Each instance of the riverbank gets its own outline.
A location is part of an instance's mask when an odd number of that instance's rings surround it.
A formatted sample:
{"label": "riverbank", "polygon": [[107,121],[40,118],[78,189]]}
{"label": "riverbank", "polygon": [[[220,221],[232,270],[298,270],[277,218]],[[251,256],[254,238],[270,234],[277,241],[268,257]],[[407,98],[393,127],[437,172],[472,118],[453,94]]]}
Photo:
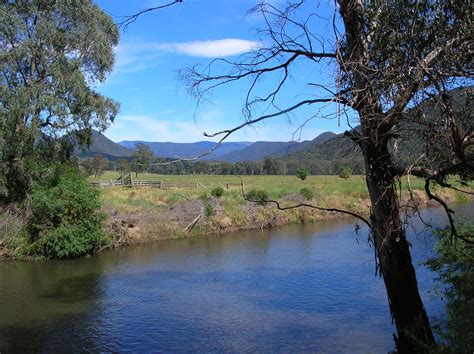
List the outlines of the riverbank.
{"label": "riverbank", "polygon": [[[370,206],[368,194],[363,176],[352,176],[346,180],[336,176],[309,176],[304,182],[293,176],[248,176],[240,178],[233,176],[168,176],[148,174],[140,174],[138,178],[163,182],[163,186],[174,184],[173,188],[165,189],[140,187],[134,188],[113,187],[100,189],[101,208],[106,217],[104,224],[106,237],[96,249],[96,252],[125,245],[172,239],[256,229],[271,228],[290,224],[313,223],[323,220],[347,217],[347,214],[319,210],[307,207],[302,207],[284,211],[280,210],[272,203],[266,204],[246,201],[243,197],[243,193],[263,196],[271,200],[277,200],[283,208],[303,203],[325,208],[338,208],[368,217]],[[27,243],[28,235],[26,228],[27,212],[18,208],[9,208],[0,213],[0,258],[24,258],[28,252],[21,251]],[[408,189],[408,180],[404,179],[401,184],[401,206],[408,209],[414,206],[421,208],[437,204],[428,200],[423,190],[423,181],[412,177],[410,181],[411,194]],[[470,201],[468,195],[457,191],[438,188],[433,190],[450,204]],[[112,180],[117,177],[117,173],[110,172],[100,178]],[[189,186],[184,188],[178,186]]]}
{"label": "riverbank", "polygon": [[[243,177],[244,191],[238,184],[241,180],[232,176],[159,176],[165,183],[200,184],[197,190],[175,189],[166,190],[147,188],[124,189],[119,187],[102,189],[101,198],[104,212],[108,215],[107,227],[114,240],[113,247],[125,244],[133,244],[161,240],[231,232],[243,230],[269,228],[298,223],[313,223],[323,220],[347,217],[346,214],[323,211],[307,207],[302,207],[283,211],[278,209],[273,203],[261,204],[244,200],[242,193],[248,193],[252,191],[265,191],[269,199],[276,200],[284,207],[305,203],[324,208],[338,208],[368,217],[370,209],[370,201],[363,176],[352,176],[346,180],[336,176],[310,176],[303,182],[293,176],[253,176]],[[409,193],[407,180],[402,180],[401,206],[405,208],[435,206],[436,202],[428,200],[423,190],[423,181],[412,177],[410,183],[412,191]],[[436,188],[435,192],[451,204],[470,201],[466,194],[451,190]],[[212,196],[212,190],[224,186],[222,197]],[[146,175],[142,178],[149,178],[154,175]],[[235,186],[226,189],[226,185]]]}

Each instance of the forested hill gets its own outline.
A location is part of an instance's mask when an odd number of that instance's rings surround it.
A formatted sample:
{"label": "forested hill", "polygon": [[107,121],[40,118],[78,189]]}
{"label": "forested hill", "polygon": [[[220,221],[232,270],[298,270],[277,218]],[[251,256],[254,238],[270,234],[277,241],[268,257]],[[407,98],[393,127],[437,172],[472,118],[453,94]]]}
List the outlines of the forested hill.
{"label": "forested hill", "polygon": [[353,172],[358,174],[363,173],[363,161],[357,146],[348,138],[341,134],[337,135],[333,133],[331,135],[327,134],[326,139],[322,140],[317,143],[307,146],[303,149],[278,158],[278,162],[287,166],[289,173],[299,167],[303,167],[312,174],[336,174],[344,167],[349,167]]}
{"label": "forested hill", "polygon": [[247,161],[256,161],[264,159],[266,157],[284,156],[298,151],[312,147],[312,146],[321,144],[330,139],[336,136],[336,134],[331,132],[326,132],[319,135],[314,139],[310,141],[296,142],[298,141],[282,142],[270,142],[262,141],[256,142],[242,150],[233,152],[222,156],[220,159],[232,163]]}
{"label": "forested hill", "polygon": [[[306,168],[312,174],[331,174],[338,173],[343,167],[347,167],[357,174],[364,173],[363,159],[358,146],[350,139],[341,134],[335,135],[321,144],[313,144],[305,148],[281,157],[277,159],[278,163],[286,165],[289,173],[297,166]],[[442,137],[431,136],[426,128],[420,129],[423,121],[430,125],[439,119],[440,111],[436,104],[431,100],[426,100],[418,106],[408,110],[405,114],[405,118],[401,120],[400,135],[394,155],[399,166],[407,166],[420,157],[422,151],[428,151],[438,149],[445,149]],[[472,131],[474,127],[473,107],[474,103],[473,96],[474,88],[470,86],[455,89],[449,92],[454,99],[453,109],[461,115],[457,118],[462,120],[465,131]],[[426,132],[422,136],[421,132]]]}
{"label": "forested hill", "polygon": [[110,160],[114,160],[121,157],[132,157],[132,150],[129,149],[114,142],[98,131],[92,130],[91,143],[89,147],[85,149],[81,148],[76,144],[74,152],[76,156],[83,157],[91,157],[101,155],[106,158]]}

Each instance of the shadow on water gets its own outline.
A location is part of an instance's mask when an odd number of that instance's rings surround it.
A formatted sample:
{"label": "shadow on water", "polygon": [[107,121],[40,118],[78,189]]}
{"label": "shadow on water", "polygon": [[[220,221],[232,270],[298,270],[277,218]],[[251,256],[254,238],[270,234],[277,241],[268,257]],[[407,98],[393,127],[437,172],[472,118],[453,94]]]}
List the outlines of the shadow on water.
{"label": "shadow on water", "polygon": [[[365,232],[356,237],[351,220],[335,220],[311,225],[299,225],[270,230],[256,230],[218,236],[200,237],[125,247],[82,260],[37,262],[3,262],[0,266],[0,352],[167,351],[253,351],[386,352],[393,349],[391,322],[382,280],[374,275],[373,250],[367,245]],[[428,292],[433,286],[433,273],[418,264],[433,254],[432,248],[435,238],[431,235],[409,232],[422,295],[429,313],[436,316],[442,313],[444,306],[441,301],[430,298]],[[425,211],[425,218],[435,222],[442,222],[442,213],[437,209]],[[472,205],[465,205],[458,214],[472,217]]]}

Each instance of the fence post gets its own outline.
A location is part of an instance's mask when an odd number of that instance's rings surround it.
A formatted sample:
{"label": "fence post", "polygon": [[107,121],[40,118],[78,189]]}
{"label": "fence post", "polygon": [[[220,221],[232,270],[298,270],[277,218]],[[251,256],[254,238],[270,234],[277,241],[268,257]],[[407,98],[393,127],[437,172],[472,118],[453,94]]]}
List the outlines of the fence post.
{"label": "fence post", "polygon": [[199,189],[198,184],[198,182],[196,182],[196,190],[198,190]]}

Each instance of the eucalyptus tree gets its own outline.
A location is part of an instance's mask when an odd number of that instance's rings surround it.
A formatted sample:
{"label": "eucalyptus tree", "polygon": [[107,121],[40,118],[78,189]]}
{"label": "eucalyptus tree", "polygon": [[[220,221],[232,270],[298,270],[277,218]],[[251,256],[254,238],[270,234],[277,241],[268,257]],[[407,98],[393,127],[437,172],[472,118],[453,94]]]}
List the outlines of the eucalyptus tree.
{"label": "eucalyptus tree", "polygon": [[[474,143],[472,105],[473,87],[457,91],[463,99],[457,101],[450,90],[472,84],[472,3],[468,0],[413,0],[397,1],[375,0],[336,0],[333,4],[299,0],[290,0],[286,2],[262,2],[253,9],[254,17],[262,22],[260,47],[234,60],[217,58],[208,65],[194,67],[183,71],[183,77],[199,100],[216,87],[231,85],[237,81],[248,80],[249,87],[243,99],[244,122],[237,126],[204,135],[210,137],[220,137],[219,144],[235,132],[249,125],[289,114],[309,114],[308,119],[323,118],[346,119],[348,124],[360,125],[358,129],[347,130],[346,135],[353,140],[363,156],[367,186],[371,202],[370,219],[358,216],[369,228],[375,251],[377,270],[384,280],[390,309],[397,331],[394,336],[398,351],[403,353],[430,351],[435,342],[419,292],[404,225],[401,217],[398,184],[403,176],[413,174],[425,179],[425,190],[429,198],[441,204],[448,214],[452,235],[459,237],[453,221],[453,212],[441,197],[432,191],[433,184],[454,188],[448,181],[448,176],[457,175],[463,184],[472,179],[474,170]],[[419,155],[404,165],[398,165],[399,147],[401,143],[419,146]],[[128,19],[125,25],[136,20],[141,14],[172,5],[182,1],[173,1],[162,6],[144,10]],[[424,111],[426,99],[434,103],[436,113]],[[301,82],[302,91],[292,95],[296,83]],[[333,107],[333,114],[328,113],[328,106]]]}
{"label": "eucalyptus tree", "polygon": [[[312,107],[310,118],[320,117],[321,105],[334,104],[334,118],[344,118],[361,128],[349,130],[346,134],[356,143],[364,159],[367,185],[371,202],[370,220],[365,220],[369,227],[376,254],[377,269],[384,280],[390,309],[398,334],[394,336],[399,352],[412,352],[415,348],[422,351],[434,346],[435,342],[419,292],[404,225],[401,219],[400,202],[397,185],[401,177],[410,173],[424,178],[428,197],[437,201],[445,208],[450,220],[452,232],[456,235],[451,210],[441,198],[430,190],[434,182],[449,188],[448,175],[459,175],[465,182],[473,177],[474,166],[470,150],[474,144],[472,109],[472,89],[463,90],[465,106],[455,101],[449,91],[459,86],[472,84],[472,11],[469,1],[420,0],[391,2],[385,1],[337,0],[329,19],[322,18],[315,2],[291,1],[282,7],[277,4],[263,2],[254,9],[263,21],[261,47],[233,62],[226,59],[215,59],[209,66],[192,68],[182,73],[199,99],[217,86],[230,85],[236,81],[249,80],[249,89],[244,100],[245,123],[207,136],[220,136],[222,140],[243,127],[293,112],[297,113],[304,107]],[[420,155],[407,166],[397,166],[397,147],[405,131],[417,131],[422,149]],[[292,73],[301,70],[300,62],[306,62],[311,71],[302,78],[308,89],[295,97],[295,101],[289,104],[287,85],[292,86],[297,79]],[[419,103],[429,98],[436,104],[437,118],[428,118]],[[323,71],[327,67],[335,73],[325,82],[325,75],[310,75]],[[273,79],[274,87],[258,86],[266,76]],[[268,110],[261,115],[254,115],[259,109],[263,105]]]}
{"label": "eucalyptus tree", "polygon": [[150,172],[149,169],[153,163],[155,159],[155,155],[154,154],[148,145],[142,143],[138,143],[135,145],[136,149],[132,154],[133,160],[132,165],[137,177],[139,172]]}
{"label": "eucalyptus tree", "polygon": [[[61,155],[68,160],[69,154],[65,150],[66,137],[76,136],[80,143],[88,143],[91,128],[104,129],[118,112],[118,104],[112,100],[103,96],[93,89],[93,85],[104,80],[113,67],[114,59],[113,47],[118,43],[118,30],[112,19],[90,0],[73,1],[61,0],[1,0],[0,6],[0,201],[6,202],[23,199],[32,180],[38,177],[47,156],[54,160]],[[41,146],[47,146],[49,154],[39,151]]]}

